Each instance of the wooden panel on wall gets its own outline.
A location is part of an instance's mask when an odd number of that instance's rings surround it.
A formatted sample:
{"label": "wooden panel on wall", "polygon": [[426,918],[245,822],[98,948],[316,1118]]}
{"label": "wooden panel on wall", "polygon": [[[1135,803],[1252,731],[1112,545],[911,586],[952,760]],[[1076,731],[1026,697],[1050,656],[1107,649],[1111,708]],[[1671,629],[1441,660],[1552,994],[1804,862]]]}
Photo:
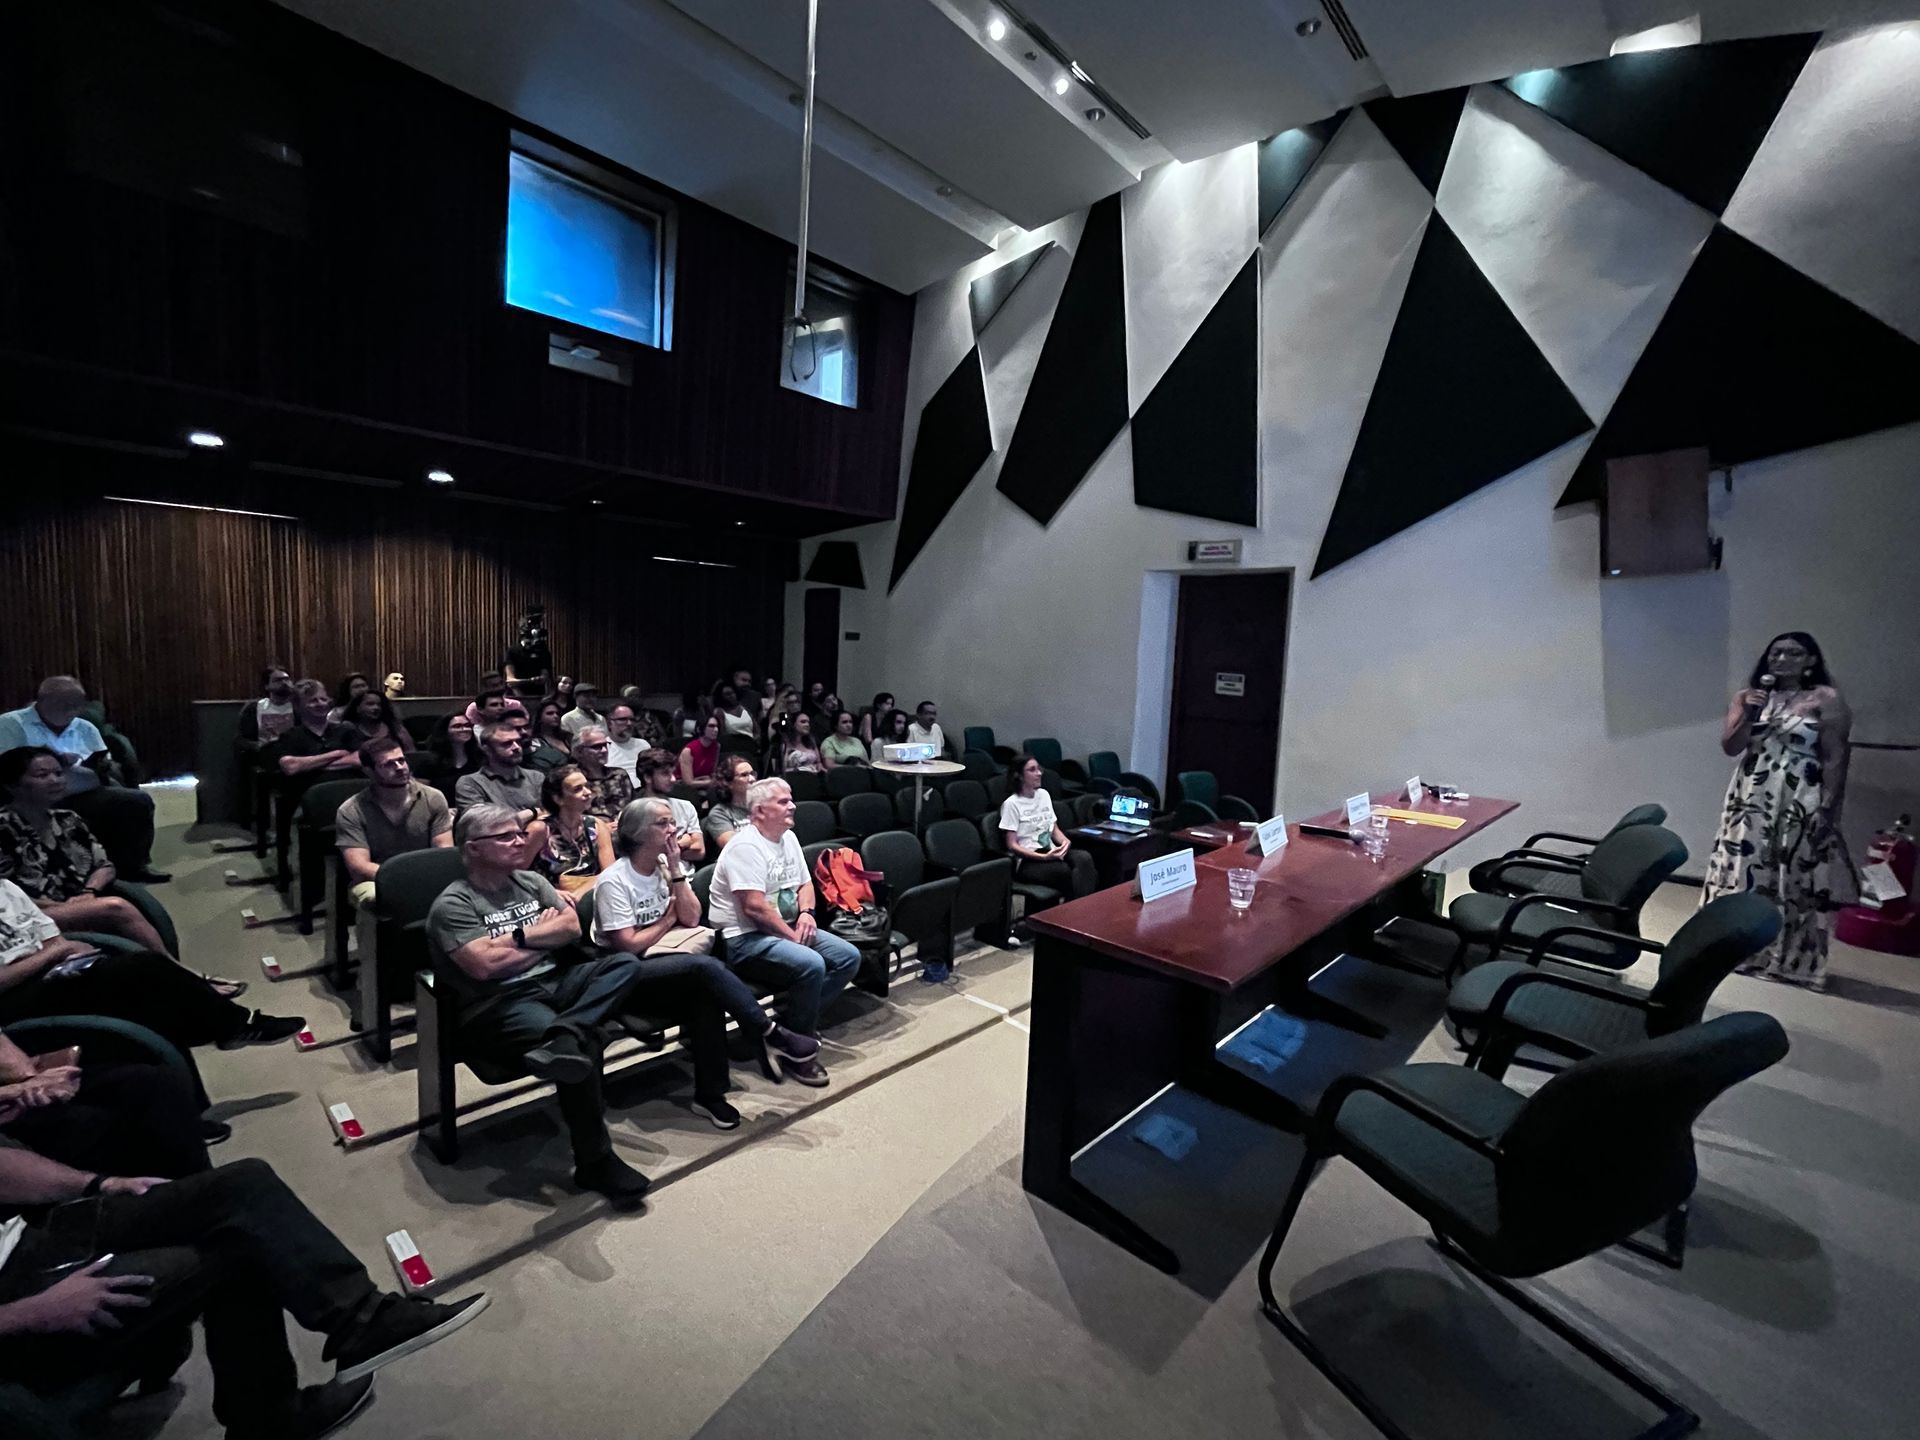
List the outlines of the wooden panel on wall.
{"label": "wooden panel on wall", "polygon": [[654,560],[658,536],[640,527],[469,504],[428,514],[410,496],[373,492],[329,521],[281,519],[108,500],[37,507],[0,531],[0,701],[9,709],[27,702],[39,676],[75,672],[134,742],[154,774],[179,773],[190,761],[189,701],[254,693],[260,666],[273,659],[331,685],[350,670],[404,671],[413,694],[470,693],[481,671],[498,666],[525,604],[546,605],[556,664],[609,690],[631,681],[650,691],[706,686],[727,667],[777,668],[782,636],[785,573],[769,562],[722,568]]}

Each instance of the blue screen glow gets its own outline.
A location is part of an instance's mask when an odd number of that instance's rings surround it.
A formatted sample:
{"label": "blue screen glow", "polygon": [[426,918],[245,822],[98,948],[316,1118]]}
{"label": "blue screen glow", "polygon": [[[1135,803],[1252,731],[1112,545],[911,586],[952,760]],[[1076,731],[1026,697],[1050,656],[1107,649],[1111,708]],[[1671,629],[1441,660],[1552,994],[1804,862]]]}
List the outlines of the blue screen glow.
{"label": "blue screen glow", "polygon": [[660,233],[658,219],[519,154],[510,157],[505,294],[509,304],[652,346],[660,345]]}

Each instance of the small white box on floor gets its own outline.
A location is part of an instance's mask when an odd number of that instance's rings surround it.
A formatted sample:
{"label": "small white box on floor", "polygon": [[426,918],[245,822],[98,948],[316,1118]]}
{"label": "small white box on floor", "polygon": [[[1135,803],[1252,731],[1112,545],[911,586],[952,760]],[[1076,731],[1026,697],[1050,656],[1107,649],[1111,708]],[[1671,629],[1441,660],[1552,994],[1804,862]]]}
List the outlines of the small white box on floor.
{"label": "small white box on floor", "polygon": [[396,1273],[408,1293],[419,1293],[432,1284],[434,1277],[430,1268],[407,1230],[403,1229],[386,1235],[386,1245]]}

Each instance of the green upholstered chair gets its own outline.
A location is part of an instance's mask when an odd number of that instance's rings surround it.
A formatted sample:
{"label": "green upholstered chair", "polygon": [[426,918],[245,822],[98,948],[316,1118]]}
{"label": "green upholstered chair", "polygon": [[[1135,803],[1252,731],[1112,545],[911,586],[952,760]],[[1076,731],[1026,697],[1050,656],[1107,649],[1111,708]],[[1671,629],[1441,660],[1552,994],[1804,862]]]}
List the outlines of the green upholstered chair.
{"label": "green upholstered chair", "polygon": [[433,903],[447,886],[464,875],[461,850],[456,846],[404,852],[380,864],[372,907],[371,954],[361,954],[358,969],[354,1024],[369,1055],[382,1065],[390,1061],[393,1026],[391,1005],[396,996],[405,996],[410,979],[427,964],[426,919]]}
{"label": "green upholstered chair", "polygon": [[[1562,867],[1578,879],[1579,894],[1568,896],[1533,892],[1518,897],[1474,892],[1457,898],[1448,909],[1447,922],[1457,935],[1457,947],[1447,969],[1451,975],[1465,963],[1470,946],[1484,947],[1487,959],[1499,959],[1505,950],[1529,951],[1547,938],[1546,956],[1619,971],[1632,965],[1642,951],[1620,937],[1639,935],[1639,912],[1654,892],[1686,859],[1687,849],[1678,836],[1658,825],[1634,825],[1604,838],[1582,864]],[[1604,924],[1608,930],[1597,934],[1565,933],[1549,939],[1550,932],[1588,929]],[[1550,865],[1546,859],[1529,859],[1508,863]]]}
{"label": "green upholstered chair", "polygon": [[794,812],[793,832],[797,841],[803,846],[832,838],[838,829],[834,808],[824,801],[809,800],[797,803]]}
{"label": "green upholstered chair", "polygon": [[1118,778],[1120,788],[1146,797],[1155,810],[1161,809],[1163,803],[1159,787],[1151,778],[1138,772],[1123,771]]}
{"label": "green upholstered chair", "polygon": [[145,887],[137,883],[117,879],[105,889],[106,894],[126,899],[143,915],[159,934],[166,946],[168,953],[179,958],[180,946],[176,927],[166,907]]}
{"label": "green upholstered chair", "polygon": [[1088,789],[1110,794],[1120,788],[1121,766],[1117,753],[1110,751],[1096,751],[1088,756],[1085,767]]}
{"label": "green upholstered chair", "polygon": [[1021,742],[1020,752],[1040,761],[1043,768],[1058,771],[1063,755],[1062,746],[1056,737],[1029,737]]}
{"label": "green upholstered chair", "polygon": [[[1011,879],[1011,894],[1020,897],[1023,902],[1023,917],[1061,903],[1066,897],[1057,888],[1019,878],[1016,872]],[[985,853],[990,856],[1007,859],[1011,868],[1017,870],[1007,852],[1003,832],[999,829],[997,808],[981,816],[977,822]]]}
{"label": "green upholstered chair", "polygon": [[297,926],[301,934],[312,934],[314,917],[326,892],[328,868],[335,848],[334,821],[340,806],[349,798],[367,787],[365,778],[323,780],[307,789],[301,799],[294,820],[294,840],[298,859],[296,905]]}
{"label": "green upholstered chair", "polygon": [[1249,801],[1234,796],[1222,795],[1214,774],[1204,771],[1186,771],[1177,773],[1175,790],[1180,800],[1196,802],[1207,807],[1217,818],[1242,819],[1246,818],[1259,819]]}
{"label": "green upholstered chair", "polygon": [[841,832],[859,840],[892,828],[895,823],[894,796],[877,792],[867,792],[848,796],[838,805],[838,822]]}
{"label": "green upholstered chair", "polygon": [[[1606,837],[1587,837],[1562,832],[1544,831],[1529,836],[1523,846],[1494,859],[1480,862],[1469,871],[1470,888],[1480,892],[1513,895],[1540,893],[1572,896],[1580,893],[1577,874],[1563,867],[1568,863],[1578,868]],[[1608,830],[1607,837],[1636,824],[1663,825],[1668,814],[1662,806],[1650,803],[1632,807]],[[1542,848],[1549,840],[1584,847],[1578,850],[1555,850]],[[1545,865],[1520,863],[1532,859],[1545,859]]]}
{"label": "green upholstered chair", "polygon": [[1152,821],[1152,828],[1169,831],[1196,825],[1217,823],[1221,817],[1209,806],[1193,799],[1182,799],[1169,810]]}
{"label": "green upholstered chair", "polygon": [[827,802],[830,798],[827,774],[817,771],[800,771],[781,774],[777,777],[787,782],[794,799],[798,802],[811,801]]}
{"label": "green upholstered chair", "polygon": [[947,810],[950,815],[969,821],[975,820],[989,809],[989,803],[986,785],[982,782],[969,777],[952,779],[945,788],[944,797]]}
{"label": "green upholstered chair", "polygon": [[827,797],[834,803],[852,794],[863,793],[874,789],[874,773],[864,765],[840,764],[826,774]]}
{"label": "green upholstered chair", "polygon": [[955,876],[958,880],[950,917],[950,933],[971,929],[976,942],[998,944],[1006,943],[1012,892],[1013,861],[1006,856],[989,857],[972,817],[941,820],[929,826],[924,840],[930,872]]}
{"label": "green upholstered chair", "polygon": [[929,879],[925,852],[919,839],[909,830],[889,830],[869,836],[860,845],[861,863],[869,870],[882,873],[885,891],[875,895],[887,905],[891,932],[887,948],[895,968],[907,944],[917,944],[922,961],[931,965],[949,962],[953,904],[961,882],[951,874]]}
{"label": "green upholstered chair", "polygon": [[970,726],[963,728],[961,746],[962,751],[978,751],[988,755],[995,765],[1003,767],[1015,757],[1016,752],[1010,747],[996,743],[994,732],[991,727]]}
{"label": "green upholstered chair", "polygon": [[1275,1263],[1318,1162],[1344,1157],[1431,1226],[1440,1251],[1661,1409],[1662,1417],[1640,1440],[1685,1435],[1699,1420],[1669,1394],[1507,1279],[1540,1275],[1618,1243],[1686,1202],[1697,1180],[1691,1125],[1704,1107],[1730,1087],[1777,1062],[1789,1049],[1784,1031],[1770,1016],[1739,1012],[1574,1063],[1526,1097],[1477,1070],[1441,1064],[1414,1064],[1338,1080],[1327,1090],[1308,1132],[1308,1149],[1258,1269],[1265,1315],[1389,1438],[1406,1440],[1406,1432],[1328,1358],[1280,1303],[1272,1287]]}

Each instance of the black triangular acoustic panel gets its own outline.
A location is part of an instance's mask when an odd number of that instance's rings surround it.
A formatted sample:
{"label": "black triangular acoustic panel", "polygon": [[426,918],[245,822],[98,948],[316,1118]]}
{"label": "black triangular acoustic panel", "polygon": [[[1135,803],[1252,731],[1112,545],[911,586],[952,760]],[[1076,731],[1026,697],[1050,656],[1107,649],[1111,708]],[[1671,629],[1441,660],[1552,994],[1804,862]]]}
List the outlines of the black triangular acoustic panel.
{"label": "black triangular acoustic panel", "polygon": [[1430,216],[1313,572],[1316,577],[1585,432],[1592,422],[1437,212]]}
{"label": "black triangular acoustic panel", "polygon": [[1920,420],[1920,345],[1726,227],[1715,225],[1559,503],[1567,505],[1601,498],[1606,459],[1705,444],[1715,465],[1728,465],[1797,450]]}
{"label": "black triangular acoustic panel", "polygon": [[1138,505],[1247,526],[1257,525],[1258,323],[1258,254],[1248,260],[1133,416],[1131,428],[1135,501]]}
{"label": "black triangular acoustic panel", "polygon": [[977,339],[1015,290],[1044,256],[1054,248],[1054,242],[1049,242],[975,279],[970,283],[968,295],[974,335]]}
{"label": "black triangular acoustic panel", "polygon": [[1298,189],[1350,112],[1343,110],[1328,118],[1279,133],[1260,143],[1257,152],[1258,199],[1258,235],[1264,236],[1288,201]]}
{"label": "black triangular acoustic panel", "polygon": [[888,587],[891,592],[993,450],[981,357],[977,345],[962,359],[923,408],[913,450]]}
{"label": "black triangular acoustic panel", "polygon": [[1466,86],[1423,94],[1365,102],[1364,109],[1431,194],[1437,194],[1467,95]]}
{"label": "black triangular acoustic panel", "polygon": [[851,589],[864,589],[864,574],[858,545],[852,541],[821,541],[803,578],[808,582],[834,585]]}
{"label": "black triangular acoustic panel", "polygon": [[1120,202],[1117,195],[1099,201],[1091,208],[997,482],[997,489],[1043,525],[1049,524],[1128,419],[1128,400]]}
{"label": "black triangular acoustic panel", "polygon": [[1817,41],[1818,34],[1798,34],[1628,54],[1559,69],[1530,72],[1501,82],[1514,94],[1717,216],[1723,213]]}

